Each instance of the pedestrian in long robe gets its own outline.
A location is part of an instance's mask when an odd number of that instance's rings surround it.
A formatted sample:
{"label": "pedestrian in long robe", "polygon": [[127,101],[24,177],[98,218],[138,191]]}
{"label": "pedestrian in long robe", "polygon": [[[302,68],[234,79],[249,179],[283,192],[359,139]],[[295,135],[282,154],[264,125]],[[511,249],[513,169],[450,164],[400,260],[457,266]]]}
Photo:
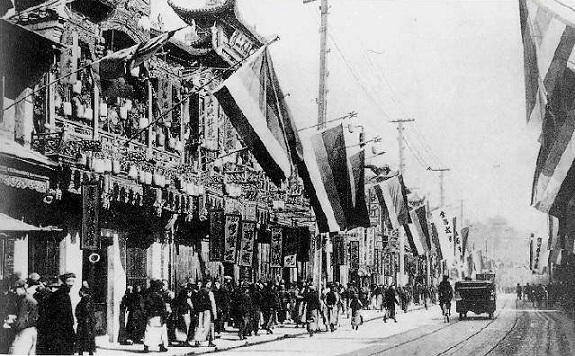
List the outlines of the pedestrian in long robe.
{"label": "pedestrian in long robe", "polygon": [[251,299],[250,292],[248,287],[244,285],[237,288],[236,292],[234,293],[233,306],[234,313],[234,317],[237,323],[238,329],[238,335],[240,340],[244,340],[248,335],[250,319],[251,306]]}
{"label": "pedestrian in long robe", "polygon": [[329,290],[326,294],[326,301],[327,311],[328,315],[327,315],[329,326],[330,331],[333,332],[337,327],[339,323],[339,310],[340,298],[338,293],[337,293],[335,285],[331,285]]}
{"label": "pedestrian in long robe", "polygon": [[172,302],[172,312],[175,317],[174,324],[174,341],[179,343],[185,346],[189,346],[188,339],[189,331],[191,323],[191,314],[193,311],[193,306],[191,302],[191,290],[188,288],[183,288]]}
{"label": "pedestrian in long robe", "polygon": [[213,343],[214,337],[214,329],[212,321],[217,318],[217,312],[215,300],[213,293],[210,289],[212,281],[207,281],[201,289],[199,290],[196,305],[194,305],[198,318],[197,327],[194,336],[195,345],[196,347],[200,346],[202,342],[208,340],[208,347],[213,347],[217,346]]}
{"label": "pedestrian in long robe", "polygon": [[18,280],[12,287],[18,298],[18,302],[16,314],[16,318],[11,325],[11,327],[16,333],[10,349],[10,354],[23,355],[35,355],[36,353],[37,336],[38,304],[31,294],[27,293],[26,284],[25,280]]}
{"label": "pedestrian in long robe", "polygon": [[395,305],[400,305],[398,301],[397,301],[395,289],[393,285],[391,285],[385,292],[384,296],[384,300],[383,302],[386,309],[386,312],[384,316],[384,322],[386,322],[388,318],[392,319],[396,322],[397,322],[396,318]]}
{"label": "pedestrian in long robe", "polygon": [[126,294],[123,301],[127,312],[127,318],[125,334],[126,344],[141,343],[143,339],[146,325],[146,320],[144,310],[144,297],[140,286],[136,286],[131,292]]}
{"label": "pedestrian in long robe", "polygon": [[79,355],[83,355],[83,352],[88,352],[89,355],[93,355],[96,350],[95,338],[96,330],[96,323],[94,306],[89,287],[82,286],[79,292],[81,299],[76,307],[75,314],[77,322],[77,337],[76,348]]}
{"label": "pedestrian in long robe", "polygon": [[320,297],[314,287],[310,285],[307,291],[304,295],[304,302],[306,310],[307,330],[311,338],[318,329],[318,322],[321,305]]}
{"label": "pedestrian in long robe", "polygon": [[75,344],[74,317],[70,295],[70,288],[74,285],[76,276],[72,273],[66,273],[59,277],[62,283],[47,299],[44,310],[46,326],[45,353],[53,355],[72,355],[75,351]]}
{"label": "pedestrian in long robe", "polygon": [[144,307],[146,318],[146,327],[144,337],[144,352],[149,352],[149,347],[153,345],[158,345],[160,352],[167,352],[166,344],[168,344],[167,327],[166,329],[167,309],[162,294],[162,282],[158,280],[152,280],[144,302]]}
{"label": "pedestrian in long robe", "polygon": [[350,301],[351,319],[351,323],[352,329],[358,330],[358,327],[363,323],[363,319],[361,311],[363,307],[363,303],[360,301],[359,294],[355,293],[352,297]]}

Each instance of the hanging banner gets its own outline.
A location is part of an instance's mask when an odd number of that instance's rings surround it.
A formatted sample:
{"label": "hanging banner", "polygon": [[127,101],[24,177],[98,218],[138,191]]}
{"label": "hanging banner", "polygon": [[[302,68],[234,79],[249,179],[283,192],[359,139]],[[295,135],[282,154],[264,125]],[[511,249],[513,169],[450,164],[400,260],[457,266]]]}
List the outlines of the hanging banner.
{"label": "hanging banner", "polygon": [[533,273],[542,274],[544,271],[544,267],[547,267],[547,264],[549,252],[546,245],[546,242],[544,242],[542,237],[538,237],[531,241],[532,254],[531,269]]}
{"label": "hanging banner", "polygon": [[298,265],[296,264],[297,258],[299,228],[287,227],[284,230],[283,252],[284,260],[283,267],[290,268],[294,268]]}
{"label": "hanging banner", "polygon": [[305,227],[299,227],[298,230],[297,254],[297,260],[303,262],[308,262],[309,258],[310,244],[311,238],[309,229]]}
{"label": "hanging banner", "polygon": [[160,115],[163,115],[163,122],[172,122],[172,112],[170,109],[173,104],[172,97],[173,91],[172,84],[172,80],[167,78],[158,78],[158,90],[156,94],[157,104],[160,111]]}
{"label": "hanging banner", "polygon": [[82,231],[80,248],[83,250],[98,250],[100,246],[99,210],[100,200],[99,184],[95,183],[96,184],[86,184],[82,186]]}
{"label": "hanging banner", "polygon": [[255,238],[255,231],[256,223],[254,222],[243,221],[241,227],[241,240],[239,253],[238,264],[241,266],[252,266],[254,248]]}
{"label": "hanging banner", "polygon": [[375,249],[374,253],[374,257],[375,263],[374,262],[375,268],[375,270],[377,274],[381,274],[381,270],[380,251],[379,249]]}
{"label": "hanging banner", "polygon": [[248,202],[244,203],[244,214],[243,218],[244,220],[253,221],[258,221],[257,210],[257,206],[255,202]]}
{"label": "hanging banner", "polygon": [[214,210],[209,212],[209,261],[222,261],[224,253],[224,210]]}
{"label": "hanging banner", "polygon": [[366,229],[367,236],[366,237],[366,265],[369,266],[373,266],[374,264],[375,239],[375,227],[371,227]]}
{"label": "hanging banner", "polygon": [[360,254],[359,247],[359,241],[350,241],[350,269],[355,270],[359,269],[359,252]]}
{"label": "hanging banner", "polygon": [[452,262],[454,259],[454,235],[453,231],[452,221],[444,211],[433,212],[433,217],[436,228],[437,229],[439,245],[443,259]]}
{"label": "hanging banner", "polygon": [[270,267],[282,267],[283,263],[282,258],[282,253],[283,231],[282,227],[276,226],[271,227],[271,233],[270,256]]}
{"label": "hanging banner", "polygon": [[234,263],[236,262],[238,240],[240,227],[241,215],[230,214],[225,216],[225,238],[224,255],[223,262]]}

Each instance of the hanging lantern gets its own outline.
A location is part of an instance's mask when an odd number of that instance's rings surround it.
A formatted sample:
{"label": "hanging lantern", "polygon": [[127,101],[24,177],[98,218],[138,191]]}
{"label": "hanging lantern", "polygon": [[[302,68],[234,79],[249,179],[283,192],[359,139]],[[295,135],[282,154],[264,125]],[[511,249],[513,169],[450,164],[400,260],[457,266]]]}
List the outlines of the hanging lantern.
{"label": "hanging lantern", "polygon": [[121,173],[121,165],[119,160],[115,159],[116,160],[112,160],[112,172],[113,174],[117,174]]}
{"label": "hanging lantern", "polygon": [[64,116],[71,116],[72,114],[72,106],[71,102],[64,102],[63,105],[63,110]]}
{"label": "hanging lantern", "polygon": [[82,82],[79,80],[78,80],[72,85],[72,89],[75,94],[81,94],[82,86]]}
{"label": "hanging lantern", "polygon": [[132,109],[133,108],[133,104],[132,100],[128,99],[126,99],[125,103],[124,107],[125,106],[128,111]]}
{"label": "hanging lantern", "polygon": [[158,147],[164,147],[165,143],[165,136],[162,132],[158,132],[156,136],[156,143]]}
{"label": "hanging lantern", "polygon": [[99,105],[99,115],[102,117],[106,117],[107,115],[108,107],[106,102],[101,102]]}
{"label": "hanging lantern", "polygon": [[144,184],[145,184],[145,182],[146,172],[144,170],[140,170],[139,172],[138,179],[139,183]]}
{"label": "hanging lantern", "polygon": [[88,120],[92,120],[93,118],[93,109],[91,108],[86,108],[84,111],[84,116],[83,114],[84,119]]}
{"label": "hanging lantern", "polygon": [[138,179],[138,171],[135,165],[131,165],[128,172],[128,176],[133,179]]}
{"label": "hanging lantern", "polygon": [[145,179],[144,183],[148,185],[151,185],[152,183],[153,178],[153,174],[150,172],[145,172]]}
{"label": "hanging lantern", "polygon": [[128,116],[128,108],[124,106],[122,106],[119,111],[119,115],[121,119],[126,120]]}
{"label": "hanging lantern", "polygon": [[149,124],[148,118],[141,116],[139,120],[139,129],[145,129]]}

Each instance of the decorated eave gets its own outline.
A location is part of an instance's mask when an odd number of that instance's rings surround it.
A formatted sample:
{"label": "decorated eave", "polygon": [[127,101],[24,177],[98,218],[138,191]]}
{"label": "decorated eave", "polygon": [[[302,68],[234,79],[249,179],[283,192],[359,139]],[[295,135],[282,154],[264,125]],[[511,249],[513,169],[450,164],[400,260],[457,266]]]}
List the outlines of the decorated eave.
{"label": "decorated eave", "polygon": [[196,28],[197,38],[191,45],[196,48],[211,45],[214,51],[230,65],[232,65],[245,58],[264,44],[264,39],[243,22],[239,14],[235,0],[221,0],[209,2],[180,0],[168,0],[168,4],[173,8],[174,12],[188,24]]}

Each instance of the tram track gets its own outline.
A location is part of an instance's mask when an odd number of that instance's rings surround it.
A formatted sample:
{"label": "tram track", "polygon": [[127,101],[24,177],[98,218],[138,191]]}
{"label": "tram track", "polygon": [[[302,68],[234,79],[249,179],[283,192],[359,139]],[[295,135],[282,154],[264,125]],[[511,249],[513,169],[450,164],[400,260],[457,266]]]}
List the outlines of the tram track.
{"label": "tram track", "polygon": [[[443,326],[421,335],[376,351],[367,355],[369,356],[377,356],[393,350],[422,340],[456,325],[463,321],[458,319]],[[494,318],[492,319],[482,327],[464,339],[459,341],[434,356],[439,356],[447,354],[450,351],[468,341],[479,334],[495,322],[503,310],[511,301],[506,300],[502,307],[498,311]],[[503,341],[505,337],[507,337],[516,324],[516,322],[501,340],[497,344]],[[397,338],[398,334],[387,338],[381,341],[392,338]],[[495,347],[488,351],[489,354]]]}

